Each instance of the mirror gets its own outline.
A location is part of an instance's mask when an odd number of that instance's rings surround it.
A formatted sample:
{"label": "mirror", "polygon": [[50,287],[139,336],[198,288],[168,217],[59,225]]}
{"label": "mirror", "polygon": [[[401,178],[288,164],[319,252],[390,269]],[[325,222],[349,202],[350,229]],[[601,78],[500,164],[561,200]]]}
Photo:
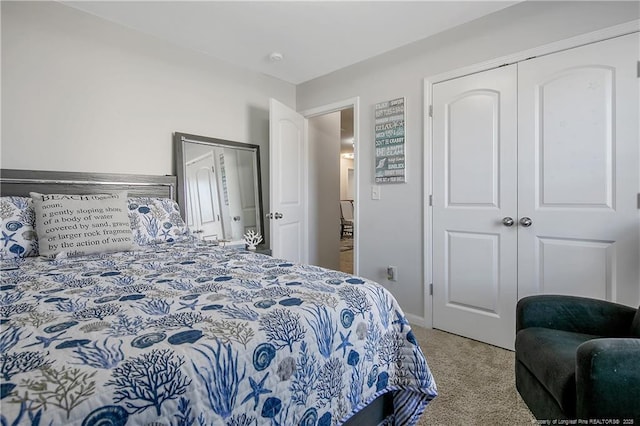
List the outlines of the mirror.
{"label": "mirror", "polygon": [[244,244],[243,235],[251,229],[263,235],[263,223],[259,153],[259,146],[182,133],[174,133],[174,146],[178,187],[178,201],[183,216],[193,234],[199,238],[208,241],[223,241],[233,245]]}

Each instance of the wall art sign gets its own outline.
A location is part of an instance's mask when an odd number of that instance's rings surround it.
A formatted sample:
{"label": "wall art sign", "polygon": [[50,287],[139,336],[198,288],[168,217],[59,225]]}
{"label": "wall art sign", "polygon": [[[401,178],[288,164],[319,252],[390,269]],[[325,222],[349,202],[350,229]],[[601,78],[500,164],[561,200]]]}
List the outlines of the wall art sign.
{"label": "wall art sign", "polygon": [[405,139],[405,98],[403,97],[375,104],[375,183],[402,183],[406,182]]}

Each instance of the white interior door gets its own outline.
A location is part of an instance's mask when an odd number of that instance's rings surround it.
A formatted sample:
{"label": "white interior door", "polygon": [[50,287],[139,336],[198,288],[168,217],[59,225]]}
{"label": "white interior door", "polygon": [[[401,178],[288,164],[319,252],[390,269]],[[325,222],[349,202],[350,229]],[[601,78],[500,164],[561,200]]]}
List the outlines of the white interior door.
{"label": "white interior door", "polygon": [[502,218],[509,217],[516,219],[517,139],[517,102],[516,98],[517,68],[512,65],[436,84],[433,90],[433,327],[511,349],[514,343],[515,309],[517,298],[517,231],[515,225],[505,226]]}
{"label": "white interior door", "polygon": [[639,252],[639,234],[638,193],[639,185],[638,82],[637,69],[639,38],[637,33],[526,61],[519,64],[519,216],[531,218],[532,223],[529,227],[519,226],[519,297],[539,293],[560,293],[605,299],[636,306],[640,303]]}
{"label": "white interior door", "polygon": [[188,201],[187,222],[189,226],[198,237],[205,240],[215,240],[223,238],[223,232],[220,211],[217,180],[215,170],[215,160],[211,151],[211,153],[191,161],[186,164],[187,196]]}
{"label": "white interior door", "polygon": [[271,211],[267,214],[270,224],[271,246],[273,257],[288,259],[289,261],[306,263],[308,258],[308,248],[306,232],[307,203],[306,196],[306,157],[305,120],[303,116],[274,99],[270,99],[270,205]]}

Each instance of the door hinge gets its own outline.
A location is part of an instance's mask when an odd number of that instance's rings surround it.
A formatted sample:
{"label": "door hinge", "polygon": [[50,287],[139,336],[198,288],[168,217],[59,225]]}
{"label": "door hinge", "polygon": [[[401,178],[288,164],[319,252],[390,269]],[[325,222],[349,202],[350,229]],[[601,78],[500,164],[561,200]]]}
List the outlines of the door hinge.
{"label": "door hinge", "polygon": [[433,206],[433,197],[431,193],[429,196],[428,202],[429,204],[429,206]]}
{"label": "door hinge", "polygon": [[433,283],[430,283],[429,286],[429,295],[433,295]]}
{"label": "door hinge", "polygon": [[637,77],[640,78],[640,61],[637,61]]}
{"label": "door hinge", "polygon": [[638,193],[637,196],[637,206],[639,210],[640,208],[640,193]]}
{"label": "door hinge", "polygon": [[430,104],[428,112],[429,116],[429,117],[433,117],[433,106],[431,105]]}

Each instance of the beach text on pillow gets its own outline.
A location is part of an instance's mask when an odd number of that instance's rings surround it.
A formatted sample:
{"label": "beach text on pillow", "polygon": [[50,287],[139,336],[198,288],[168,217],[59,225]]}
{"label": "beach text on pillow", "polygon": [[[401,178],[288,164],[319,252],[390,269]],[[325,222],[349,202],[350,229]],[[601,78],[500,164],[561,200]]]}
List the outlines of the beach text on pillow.
{"label": "beach text on pillow", "polygon": [[36,214],[36,230],[38,237],[40,255],[50,257],[63,253],[69,256],[77,256],[97,253],[123,251],[131,250],[133,245],[133,238],[127,211],[127,192],[121,192],[106,194],[73,195],[61,194],[41,194],[32,192],[31,194]]}

